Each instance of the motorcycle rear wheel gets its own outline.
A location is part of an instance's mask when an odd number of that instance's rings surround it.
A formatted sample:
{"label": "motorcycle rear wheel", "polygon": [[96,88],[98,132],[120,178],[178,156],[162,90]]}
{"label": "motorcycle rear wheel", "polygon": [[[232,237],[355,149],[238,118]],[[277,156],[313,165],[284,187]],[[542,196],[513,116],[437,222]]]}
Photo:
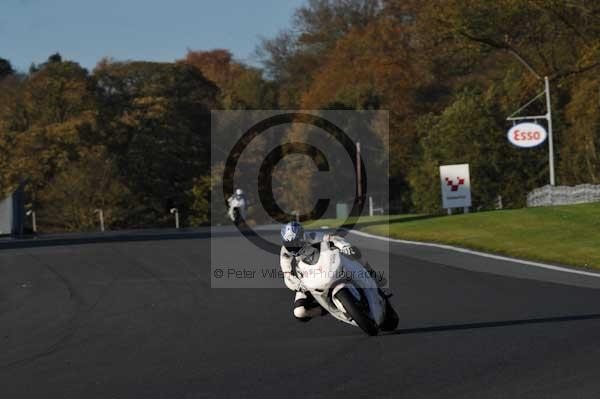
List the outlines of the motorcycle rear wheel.
{"label": "motorcycle rear wheel", "polygon": [[361,296],[361,300],[357,300],[350,290],[347,288],[343,288],[335,294],[336,299],[341,302],[348,315],[364,332],[371,336],[377,336],[379,329],[376,323],[369,316],[369,308],[368,301],[360,288],[358,291]]}

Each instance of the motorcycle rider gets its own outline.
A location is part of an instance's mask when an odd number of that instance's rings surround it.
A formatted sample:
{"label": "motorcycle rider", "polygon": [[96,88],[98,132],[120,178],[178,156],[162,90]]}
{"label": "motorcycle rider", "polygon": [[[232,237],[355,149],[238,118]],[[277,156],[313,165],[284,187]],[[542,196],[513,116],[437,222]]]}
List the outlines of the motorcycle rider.
{"label": "motorcycle rider", "polygon": [[[320,243],[325,240],[328,241],[338,248],[342,254],[349,256],[356,256],[360,260],[360,256],[352,245],[341,237],[320,232],[305,232],[302,226],[299,222],[293,221],[282,226],[280,233],[281,239],[283,244],[280,253],[280,265],[284,275],[284,283],[291,290],[296,292],[294,302],[294,315],[297,320],[302,321],[308,321],[314,317],[327,314],[327,312],[323,309],[309,292],[303,292],[301,282],[295,272],[295,267],[300,260],[310,263],[315,263],[318,259],[318,249],[313,244]],[[379,279],[375,278],[375,280],[380,287],[386,283],[385,278],[381,277]],[[368,272],[373,274],[373,270],[370,267],[367,262],[361,262]]]}
{"label": "motorcycle rider", "polygon": [[244,220],[246,217],[246,211],[249,204],[247,197],[241,188],[237,188],[232,196],[227,199],[227,201],[229,208],[229,212],[228,210],[229,215],[232,220],[234,220],[232,203],[238,201],[243,201],[244,207],[240,209],[241,216]]}

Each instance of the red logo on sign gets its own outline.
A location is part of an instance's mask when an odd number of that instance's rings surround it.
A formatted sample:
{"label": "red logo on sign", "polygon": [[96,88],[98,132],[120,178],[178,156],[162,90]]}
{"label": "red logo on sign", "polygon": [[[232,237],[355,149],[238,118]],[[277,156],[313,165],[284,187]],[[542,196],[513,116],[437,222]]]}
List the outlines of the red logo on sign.
{"label": "red logo on sign", "polygon": [[447,177],[445,179],[447,185],[451,187],[451,191],[455,192],[456,191],[457,191],[460,185],[464,185],[464,178],[461,178],[457,176],[457,183],[454,183],[454,180]]}
{"label": "red logo on sign", "polygon": [[516,141],[532,140],[536,140],[536,141],[541,139],[542,135],[540,131],[519,131],[518,129],[514,131],[513,135],[513,139]]}

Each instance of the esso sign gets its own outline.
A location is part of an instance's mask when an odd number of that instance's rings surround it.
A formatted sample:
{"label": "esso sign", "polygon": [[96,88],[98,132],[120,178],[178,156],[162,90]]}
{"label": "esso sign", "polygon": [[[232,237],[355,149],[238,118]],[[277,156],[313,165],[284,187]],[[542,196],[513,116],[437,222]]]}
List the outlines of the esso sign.
{"label": "esso sign", "polygon": [[529,148],[537,146],[543,143],[547,137],[547,132],[544,127],[536,123],[521,123],[514,126],[508,131],[508,140],[517,147]]}

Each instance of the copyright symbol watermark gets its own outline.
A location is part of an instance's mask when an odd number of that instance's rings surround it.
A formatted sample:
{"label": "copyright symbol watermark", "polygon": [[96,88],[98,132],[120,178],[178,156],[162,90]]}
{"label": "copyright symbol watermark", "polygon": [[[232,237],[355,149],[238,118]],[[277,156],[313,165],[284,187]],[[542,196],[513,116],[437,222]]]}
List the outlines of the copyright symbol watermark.
{"label": "copyright symbol watermark", "polygon": [[215,278],[222,278],[224,275],[224,271],[222,269],[218,268],[216,269],[214,269],[213,274]]}
{"label": "copyright symbol watermark", "polygon": [[[216,111],[211,113],[211,164],[213,181],[211,191],[211,264],[220,265],[238,262],[234,254],[241,251],[239,237],[244,237],[244,252],[260,250],[270,259],[279,255],[281,245],[278,234],[279,226],[292,220],[311,221],[333,218],[338,220],[329,232],[343,236],[355,226],[359,216],[368,212],[369,197],[381,208],[388,205],[388,114],[383,111]],[[227,218],[228,200],[239,187],[247,196],[249,205],[246,219],[235,225]],[[221,277],[214,268],[213,275],[217,279],[229,274],[227,270],[221,270]],[[228,238],[236,239],[232,247],[223,247]]]}

